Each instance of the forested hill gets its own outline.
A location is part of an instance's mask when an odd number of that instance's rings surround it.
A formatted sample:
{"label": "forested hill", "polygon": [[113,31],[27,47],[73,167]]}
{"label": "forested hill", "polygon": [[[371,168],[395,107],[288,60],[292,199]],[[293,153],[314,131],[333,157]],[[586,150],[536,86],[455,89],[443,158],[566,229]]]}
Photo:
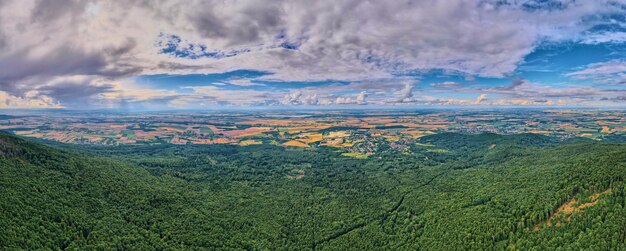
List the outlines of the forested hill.
{"label": "forested hill", "polygon": [[424,137],[414,147],[415,154],[386,154],[363,159],[344,156],[332,148],[302,149],[263,145],[241,146],[222,145],[182,146],[169,145],[102,147],[78,146],[51,147],[0,132],[0,249],[127,249],[136,250],[187,249],[387,250],[528,249],[578,249],[626,250],[626,217],[624,183],[626,175],[626,145],[575,140],[564,142],[548,137],[529,134],[503,136],[494,134],[467,135],[459,134],[441,134]]}

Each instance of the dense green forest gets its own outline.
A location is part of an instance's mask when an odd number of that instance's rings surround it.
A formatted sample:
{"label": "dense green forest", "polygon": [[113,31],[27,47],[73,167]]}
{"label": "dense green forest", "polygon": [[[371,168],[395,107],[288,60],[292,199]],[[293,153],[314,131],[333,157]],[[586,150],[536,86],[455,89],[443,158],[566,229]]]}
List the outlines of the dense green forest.
{"label": "dense green forest", "polygon": [[[343,156],[334,148],[286,148],[268,145],[235,146],[231,145],[82,146],[59,145],[51,146],[0,133],[0,249],[120,249],[129,250],[212,249],[275,250],[456,250],[460,249],[517,250],[626,250],[626,218],[624,180],[626,176],[626,144],[576,140],[562,141],[549,137],[529,134],[509,135],[482,134],[478,135],[440,134],[423,137],[414,150],[420,154],[387,153],[360,159]],[[437,151],[419,150],[426,146],[437,147]],[[568,206],[577,209],[565,214],[562,209]]]}

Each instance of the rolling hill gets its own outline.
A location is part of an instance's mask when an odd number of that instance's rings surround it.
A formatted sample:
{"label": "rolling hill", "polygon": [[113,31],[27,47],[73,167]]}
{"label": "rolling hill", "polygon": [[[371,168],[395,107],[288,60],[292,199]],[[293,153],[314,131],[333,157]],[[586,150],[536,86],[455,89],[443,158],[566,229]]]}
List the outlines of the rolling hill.
{"label": "rolling hill", "polygon": [[249,249],[314,249],[318,250],[399,249],[449,250],[456,249],[626,249],[626,218],[624,182],[626,175],[626,144],[575,140],[564,142],[548,137],[530,134],[510,135],[484,134],[441,134],[422,137],[418,155],[395,154],[363,159],[347,157],[331,148],[297,149],[266,145],[237,146],[233,145],[176,146],[172,145],[107,147],[58,145],[50,146],[0,132],[0,245],[0,249]]}

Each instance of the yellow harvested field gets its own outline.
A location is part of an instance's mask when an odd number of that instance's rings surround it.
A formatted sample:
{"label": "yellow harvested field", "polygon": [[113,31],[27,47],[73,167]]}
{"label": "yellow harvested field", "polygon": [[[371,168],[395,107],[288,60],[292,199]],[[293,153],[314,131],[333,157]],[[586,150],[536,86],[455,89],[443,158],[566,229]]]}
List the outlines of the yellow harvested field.
{"label": "yellow harvested field", "polygon": [[227,144],[236,143],[236,141],[231,139],[225,138],[220,138],[212,140],[208,139],[198,139],[191,141],[189,141],[193,144]]}
{"label": "yellow harvested field", "polygon": [[216,134],[220,134],[222,133],[222,129],[220,129],[213,125],[207,125],[207,126],[212,132]]}
{"label": "yellow harvested field", "polygon": [[331,127],[331,125],[311,125],[309,126],[298,126],[286,128],[288,132],[288,133],[293,134],[305,132],[313,132],[325,129]]}
{"label": "yellow harvested field", "polygon": [[325,136],[328,138],[337,138],[346,137],[350,136],[350,133],[345,131],[337,131],[333,132],[329,132],[328,135]]}
{"label": "yellow harvested field", "polygon": [[248,136],[251,136],[259,134],[266,132],[271,131],[271,127],[252,127],[241,130],[223,131],[223,134],[230,137],[236,138],[240,138]]}
{"label": "yellow harvested field", "polygon": [[339,145],[342,147],[351,147],[355,145],[357,143],[364,142],[364,140],[357,140],[353,141],[346,141],[343,143]]}
{"label": "yellow harvested field", "polygon": [[101,141],[103,138],[99,136],[87,135],[83,137],[89,140],[89,141],[94,142]]}
{"label": "yellow harvested field", "polygon": [[241,146],[245,146],[252,145],[262,144],[262,142],[261,141],[253,140],[246,140],[239,142],[240,147]]}
{"label": "yellow harvested field", "polygon": [[216,144],[225,144],[234,143],[234,141],[229,139],[223,138],[219,138],[212,141]]}
{"label": "yellow harvested field", "polygon": [[309,145],[300,141],[294,140],[289,141],[282,144],[285,146],[289,146],[300,147],[309,147]]}
{"label": "yellow harvested field", "polygon": [[342,147],[352,147],[354,144],[354,142],[345,142],[339,145]]}
{"label": "yellow harvested field", "polygon": [[345,141],[344,142],[343,138],[337,138],[335,139],[329,140],[325,142],[322,143],[322,145],[334,147],[341,147],[341,146]]}
{"label": "yellow harvested field", "polygon": [[552,132],[549,131],[543,130],[530,130],[529,133],[537,134],[548,135]]}
{"label": "yellow harvested field", "polygon": [[608,134],[612,133],[612,130],[607,126],[603,126],[601,131],[602,133],[606,133]]}
{"label": "yellow harvested field", "polygon": [[15,131],[14,133],[17,135],[29,135],[34,134],[34,131]]}
{"label": "yellow harvested field", "polygon": [[371,124],[384,124],[396,122],[396,119],[394,118],[386,118],[378,117],[374,117],[372,118],[362,118],[362,120],[367,122]]}
{"label": "yellow harvested field", "polygon": [[234,124],[247,125],[260,125],[279,126],[287,126],[291,125],[295,122],[291,120],[290,120],[268,119],[258,119],[260,120],[243,121],[237,122]]}
{"label": "yellow harvested field", "polygon": [[386,139],[391,142],[394,142],[399,140],[401,138],[398,136],[390,136],[384,135],[386,136],[382,136]]}
{"label": "yellow harvested field", "polygon": [[442,129],[447,127],[447,125],[445,124],[414,124],[414,127],[423,128],[432,130],[433,129]]}
{"label": "yellow harvested field", "polygon": [[413,138],[419,138],[428,135],[432,134],[432,131],[426,131],[412,130],[408,130],[406,131],[401,132],[408,135],[409,135]]}
{"label": "yellow harvested field", "polygon": [[307,133],[305,134],[301,134],[302,138],[298,139],[301,141],[307,143],[313,143],[318,142],[323,140],[323,135],[320,133]]}
{"label": "yellow harvested field", "polygon": [[164,131],[170,131],[179,132],[183,132],[186,130],[178,129],[180,128],[168,127],[162,127],[161,129]]}

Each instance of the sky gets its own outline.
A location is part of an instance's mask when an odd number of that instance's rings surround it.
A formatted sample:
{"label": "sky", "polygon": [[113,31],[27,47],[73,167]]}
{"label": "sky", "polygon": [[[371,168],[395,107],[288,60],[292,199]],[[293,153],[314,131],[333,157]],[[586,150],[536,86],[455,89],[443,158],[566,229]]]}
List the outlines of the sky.
{"label": "sky", "polygon": [[158,1],[136,0],[117,1],[45,0],[0,0],[0,109],[21,108],[115,109],[130,110],[243,108],[252,107],[518,107],[626,107],[626,0],[492,0],[426,0],[412,1],[318,0],[250,0],[168,0]]}

